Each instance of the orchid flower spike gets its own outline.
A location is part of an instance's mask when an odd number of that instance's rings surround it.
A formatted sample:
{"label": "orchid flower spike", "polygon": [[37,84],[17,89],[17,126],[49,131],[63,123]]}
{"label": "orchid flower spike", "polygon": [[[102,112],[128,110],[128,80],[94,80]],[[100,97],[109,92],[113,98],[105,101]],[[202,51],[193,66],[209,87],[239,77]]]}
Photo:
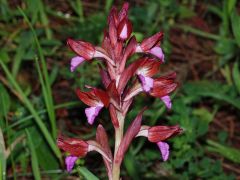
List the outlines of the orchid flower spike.
{"label": "orchid flower spike", "polygon": [[[129,3],[124,3],[120,11],[115,7],[112,8],[108,17],[108,27],[105,29],[101,46],[97,46],[83,40],[74,40],[70,38],[67,40],[67,44],[76,55],[71,59],[70,66],[70,71],[73,72],[82,64],[90,61],[93,59],[99,60],[100,77],[103,85],[101,89],[94,87],[85,85],[88,91],[77,89],[76,93],[79,99],[86,105],[85,112],[87,121],[90,125],[97,124],[96,120],[101,111],[105,109],[109,111],[110,119],[102,118],[112,124],[115,131],[115,141],[114,152],[112,152],[109,143],[107,133],[102,125],[98,125],[95,140],[84,140],[76,138],[67,138],[59,136],[57,140],[57,144],[59,148],[68,154],[65,160],[67,171],[71,172],[78,158],[83,158],[91,151],[96,151],[101,154],[104,162],[109,180],[120,180],[120,170],[121,164],[128,149],[135,137],[142,136],[147,137],[150,142],[154,143],[158,146],[164,162],[169,158],[170,150],[170,146],[167,142],[167,140],[181,133],[182,129],[178,126],[155,126],[151,127],[142,125],[143,114],[146,108],[143,108],[133,120],[129,124],[125,132],[125,119],[129,111],[132,106],[135,97],[140,93],[144,93],[148,96],[161,99],[167,108],[171,109],[172,105],[170,95],[178,86],[176,80],[176,74],[172,73],[165,76],[159,76],[159,69],[164,60],[164,54],[161,46],[161,42],[163,38],[163,33],[159,32],[151,36],[146,38],[141,42],[137,42],[136,36],[132,35],[133,27],[131,22],[128,17]],[[127,62],[130,57],[136,53],[140,53],[146,55],[130,62]]]}

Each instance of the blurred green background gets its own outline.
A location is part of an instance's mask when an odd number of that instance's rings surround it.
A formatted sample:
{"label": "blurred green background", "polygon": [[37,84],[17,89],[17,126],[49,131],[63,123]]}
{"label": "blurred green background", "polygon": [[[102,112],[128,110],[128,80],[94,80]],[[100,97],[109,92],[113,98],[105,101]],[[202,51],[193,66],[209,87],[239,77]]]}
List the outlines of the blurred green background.
{"label": "blurred green background", "polygon": [[[144,115],[143,123],[148,125],[163,124],[173,125],[178,124],[185,130],[183,134],[170,140],[171,152],[170,159],[163,163],[156,145],[152,144],[141,138],[136,139],[130,148],[125,158],[122,168],[122,178],[135,180],[144,179],[213,179],[217,180],[226,179],[240,179],[240,75],[240,2],[236,0],[131,0],[129,14],[138,41],[159,31],[163,31],[165,35],[162,47],[165,53],[166,63],[161,66],[160,76],[175,71],[181,86],[172,96],[174,109],[167,112],[161,100],[148,98],[143,93],[135,99],[134,105],[128,115],[126,125],[130,122],[141,108],[147,104],[149,108]],[[57,147],[55,141],[58,131],[68,136],[79,137],[85,139],[94,138],[96,127],[99,122],[105,126],[109,134],[114,134],[106,109],[102,112],[94,126],[88,126],[84,113],[85,105],[78,100],[73,89],[77,87],[83,88],[85,84],[96,86],[100,85],[97,62],[85,63],[74,72],[70,74],[70,60],[73,54],[66,45],[66,38],[81,39],[99,45],[103,36],[103,30],[106,26],[106,19],[110,8],[114,3],[119,9],[124,1],[102,0],[60,0],[56,1],[44,0],[0,0],[0,128],[0,179],[97,179],[95,175],[100,179],[106,179],[106,174],[101,157],[95,153],[91,153],[85,158],[78,161],[72,174],[68,174],[65,170],[62,154]]]}

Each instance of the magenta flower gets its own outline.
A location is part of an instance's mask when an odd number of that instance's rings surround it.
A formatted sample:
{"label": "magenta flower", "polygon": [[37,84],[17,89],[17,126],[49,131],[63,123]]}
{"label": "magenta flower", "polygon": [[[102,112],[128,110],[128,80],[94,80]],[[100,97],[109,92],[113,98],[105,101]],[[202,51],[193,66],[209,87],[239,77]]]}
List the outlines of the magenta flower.
{"label": "magenta flower", "polygon": [[169,145],[165,142],[161,142],[161,141],[157,143],[158,146],[162,155],[163,161],[167,161],[167,160],[169,156]]}
{"label": "magenta flower", "polygon": [[147,126],[142,126],[139,132],[136,136],[143,136],[147,137],[150,142],[157,143],[157,144],[162,155],[163,160],[165,161],[168,159],[169,155],[169,146],[166,142],[162,142],[170,138],[179,134],[182,133],[183,130],[178,126],[155,126],[151,127]]}
{"label": "magenta flower", "polygon": [[153,82],[155,81],[151,78],[140,74],[137,76],[139,76],[142,86],[142,87],[145,92],[149,92],[153,87]]}
{"label": "magenta flower", "polygon": [[99,105],[91,107],[85,109],[85,113],[87,117],[88,123],[92,125],[93,124],[95,119],[98,115],[100,111],[103,107],[104,105],[100,103]]}
{"label": "magenta flower", "polygon": [[164,61],[164,55],[162,49],[158,46],[156,46],[154,47],[148,51],[150,54],[154,55],[159,58],[163,63]]}
{"label": "magenta flower", "polygon": [[98,115],[100,111],[104,106],[107,107],[108,107],[109,103],[109,98],[108,94],[104,91],[96,88],[93,88],[91,91],[87,92],[83,92],[78,89],[76,91],[79,98],[81,100],[86,104],[90,106],[90,107],[85,109],[85,113],[87,117],[88,123],[92,125],[93,124],[95,119]]}
{"label": "magenta flower", "polygon": [[103,149],[100,145],[100,144],[95,141],[84,141],[80,139],[74,138],[66,138],[60,135],[59,136],[57,139],[57,143],[59,148],[71,154],[65,158],[65,162],[67,169],[68,172],[71,172],[77,159],[81,157],[84,157],[88,152],[92,151],[96,151],[100,153],[107,161],[111,161],[111,157],[110,155],[105,153]]}
{"label": "magenta flower", "polygon": [[[57,141],[59,148],[70,154],[65,161],[68,172],[72,170],[77,159],[83,157],[90,151],[95,150],[101,154],[106,168],[109,180],[120,180],[120,169],[124,156],[135,137],[139,136],[143,136],[147,137],[149,141],[157,144],[162,155],[163,160],[166,161],[169,156],[169,145],[165,142],[170,138],[181,133],[182,129],[178,126],[142,126],[143,113],[147,108],[143,108],[125,131],[125,119],[129,111],[132,106],[134,99],[138,94],[143,92],[152,97],[158,98],[162,100],[168,109],[172,107],[170,96],[171,93],[177,88],[178,84],[175,80],[177,75],[173,73],[160,77],[159,78],[158,73],[160,65],[164,62],[164,54],[161,48],[161,41],[163,37],[163,33],[159,32],[145,39],[141,42],[137,42],[136,38],[132,33],[132,25],[128,17],[129,3],[124,3],[122,9],[118,12],[116,7],[112,8],[108,17],[108,26],[105,30],[101,47],[97,46],[85,41],[69,39],[67,41],[68,46],[75,52],[77,56],[72,58],[70,71],[73,71],[85,61],[87,62],[94,58],[100,60],[99,63],[100,74],[103,86],[101,89],[85,85],[89,89],[87,92],[77,89],[76,94],[81,101],[88,106],[85,110],[88,123],[92,125],[102,109],[105,108],[109,111],[110,119],[106,119],[107,123],[112,123],[115,131],[115,140],[114,153],[112,153],[107,134],[102,125],[99,125],[96,132],[96,140],[85,141],[77,138],[64,138],[60,136]],[[141,53],[147,56],[141,57],[132,62],[126,62],[134,53]]]}
{"label": "magenta flower", "polygon": [[155,56],[161,60],[163,63],[164,61],[164,55],[162,50],[160,46],[159,47],[160,41],[163,37],[163,33],[159,32],[152,36],[143,40],[142,43],[138,44],[135,51],[141,53],[149,53]]}
{"label": "magenta flower", "polygon": [[75,163],[78,158],[79,157],[75,156],[69,155],[71,156],[67,156],[65,159],[65,162],[67,169],[68,172],[71,172],[73,168]]}
{"label": "magenta flower", "polygon": [[171,109],[172,105],[171,101],[170,96],[166,95],[167,96],[164,96],[160,98],[164,103],[166,105],[167,109]]}
{"label": "magenta flower", "polygon": [[73,57],[71,60],[71,69],[70,67],[71,72],[75,71],[75,70],[85,59],[84,58],[80,56],[75,56],[77,57]]}

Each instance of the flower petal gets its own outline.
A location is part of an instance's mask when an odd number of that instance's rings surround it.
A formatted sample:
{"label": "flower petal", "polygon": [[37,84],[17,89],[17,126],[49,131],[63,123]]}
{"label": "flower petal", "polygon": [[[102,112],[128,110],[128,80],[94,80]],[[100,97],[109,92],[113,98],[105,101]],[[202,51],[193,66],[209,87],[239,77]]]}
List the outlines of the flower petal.
{"label": "flower petal", "polygon": [[57,139],[57,143],[58,147],[66,152],[69,152],[71,155],[79,157],[83,157],[87,154],[88,150],[88,146],[90,146],[86,142],[80,139],[76,138],[70,138],[64,137],[61,135],[59,135]]}
{"label": "flower petal", "polygon": [[97,106],[95,107],[90,107],[85,109],[85,113],[87,117],[88,123],[92,125],[93,124],[96,117],[99,113],[100,111],[103,107],[104,106]]}
{"label": "flower petal", "polygon": [[157,143],[158,146],[160,150],[162,155],[163,161],[166,161],[168,159],[169,155],[169,145],[166,143],[161,141]]}
{"label": "flower petal", "polygon": [[80,56],[75,56],[77,57],[73,57],[71,60],[71,68],[70,69],[72,73],[85,59],[84,58]]}
{"label": "flower petal", "polygon": [[160,42],[163,37],[163,33],[161,32],[159,32],[155,34],[154,35],[143,40],[140,46],[141,46],[142,51],[146,52],[147,51],[154,47],[155,46]]}
{"label": "flower petal", "polygon": [[69,155],[71,156],[67,156],[65,160],[65,162],[67,169],[68,172],[71,172],[73,168],[75,163],[78,158],[77,156],[73,156]]}
{"label": "flower petal", "polygon": [[145,92],[149,92],[151,89],[152,87],[153,89],[153,79],[149,77],[141,75],[142,74],[137,75],[139,76],[142,86],[142,87]]}
{"label": "flower petal", "polygon": [[76,89],[76,93],[79,99],[84,103],[89,106],[93,107],[98,106],[99,102],[100,104],[100,99],[98,97],[97,98],[95,93],[94,90],[89,91],[87,92],[83,92],[79,89]]}
{"label": "flower petal", "polygon": [[158,46],[157,46],[153,47],[153,48],[149,50],[149,54],[150,53],[154,55],[159,58],[163,63],[164,61],[164,55],[162,49]]}
{"label": "flower petal", "polygon": [[78,55],[82,57],[87,60],[89,60],[93,58],[95,51],[95,47],[90,43],[78,40],[77,41],[69,38],[67,41],[67,43],[72,50]]}
{"label": "flower petal", "polygon": [[164,141],[181,133],[182,133],[183,129],[182,129],[177,125],[175,126],[154,126],[149,128],[148,133],[148,140],[151,142],[156,143],[160,141]]}
{"label": "flower petal", "polygon": [[160,98],[164,103],[166,105],[167,109],[171,109],[172,105],[171,101],[170,96],[166,95],[167,96],[164,96]]}
{"label": "flower petal", "polygon": [[122,7],[122,8],[119,13],[118,16],[118,21],[120,22],[121,21],[128,16],[129,3],[127,2],[125,2]]}
{"label": "flower petal", "polygon": [[160,61],[156,61],[156,59],[152,58],[144,58],[140,60],[140,62],[139,66],[137,70],[137,74],[140,74],[145,76],[150,77],[154,76],[159,70],[160,65],[161,63]]}

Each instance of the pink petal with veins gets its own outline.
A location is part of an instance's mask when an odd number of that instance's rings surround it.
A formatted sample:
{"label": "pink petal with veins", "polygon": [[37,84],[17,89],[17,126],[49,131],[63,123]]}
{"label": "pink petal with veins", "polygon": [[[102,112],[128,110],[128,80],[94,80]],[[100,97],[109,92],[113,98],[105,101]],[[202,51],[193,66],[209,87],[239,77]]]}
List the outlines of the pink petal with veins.
{"label": "pink petal with veins", "polygon": [[172,105],[171,101],[170,96],[166,95],[167,96],[164,96],[160,98],[164,103],[166,105],[167,109],[171,109]]}
{"label": "pink petal with veins", "polygon": [[67,156],[65,160],[65,162],[67,169],[68,172],[71,172],[74,166],[75,162],[78,158],[77,156],[73,156],[69,155],[71,156]]}
{"label": "pink petal with veins", "polygon": [[142,87],[145,92],[149,92],[151,89],[152,87],[153,89],[153,79],[149,77],[141,75],[142,74],[137,75],[139,76],[142,86]]}
{"label": "pink petal with veins", "polygon": [[85,59],[84,58],[80,56],[75,56],[77,57],[73,57],[71,60],[71,68],[70,69],[72,73]]}
{"label": "pink petal with veins", "polygon": [[161,48],[157,46],[153,47],[153,48],[149,50],[149,54],[150,53],[154,55],[159,58],[163,63],[164,61],[164,56],[163,52]]}
{"label": "pink petal with veins", "polygon": [[92,125],[93,124],[96,117],[99,113],[100,111],[103,107],[103,105],[100,106],[99,104],[99,106],[86,108],[85,111],[85,113],[87,117],[88,123]]}
{"label": "pink petal with veins", "polygon": [[162,155],[163,161],[166,161],[168,159],[169,155],[169,145],[166,143],[161,141],[157,143],[158,146],[160,150]]}

